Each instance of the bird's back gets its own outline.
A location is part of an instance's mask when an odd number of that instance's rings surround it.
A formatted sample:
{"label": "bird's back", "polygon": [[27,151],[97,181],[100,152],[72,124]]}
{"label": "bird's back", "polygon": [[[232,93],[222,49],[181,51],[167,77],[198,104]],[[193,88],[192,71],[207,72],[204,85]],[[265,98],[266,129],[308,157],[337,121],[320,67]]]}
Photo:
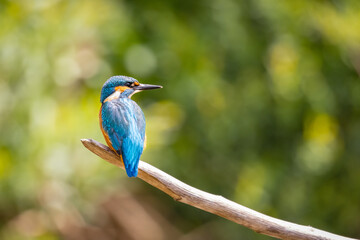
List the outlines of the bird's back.
{"label": "bird's back", "polygon": [[137,171],[138,163],[144,147],[145,131],[145,120],[143,112],[135,102],[128,98],[120,98],[105,102],[104,102],[100,111],[100,122],[105,137],[111,144],[114,150],[121,154],[128,176],[137,176]]}

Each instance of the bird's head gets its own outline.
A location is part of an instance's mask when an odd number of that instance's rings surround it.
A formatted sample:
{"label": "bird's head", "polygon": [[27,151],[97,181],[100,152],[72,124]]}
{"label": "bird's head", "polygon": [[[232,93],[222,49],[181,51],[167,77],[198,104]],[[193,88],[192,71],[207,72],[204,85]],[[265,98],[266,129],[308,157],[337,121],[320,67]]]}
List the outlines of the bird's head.
{"label": "bird's head", "polygon": [[135,79],[130,77],[124,76],[114,76],[110,78],[109,78],[104,84],[101,91],[101,100],[100,98],[101,103],[103,103],[110,100],[123,97],[129,98],[134,94],[143,90],[147,90],[159,88],[162,88],[162,86],[156,85],[145,84],[141,84]]}

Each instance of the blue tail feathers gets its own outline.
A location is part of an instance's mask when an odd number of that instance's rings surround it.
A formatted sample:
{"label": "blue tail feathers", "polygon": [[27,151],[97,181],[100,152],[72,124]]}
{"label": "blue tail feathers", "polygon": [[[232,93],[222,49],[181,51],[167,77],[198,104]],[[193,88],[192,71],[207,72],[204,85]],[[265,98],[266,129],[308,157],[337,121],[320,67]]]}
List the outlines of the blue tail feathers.
{"label": "blue tail feathers", "polygon": [[129,178],[130,177],[137,177],[138,171],[138,167],[136,166],[131,166],[130,164],[126,164],[128,165],[125,165],[126,172]]}

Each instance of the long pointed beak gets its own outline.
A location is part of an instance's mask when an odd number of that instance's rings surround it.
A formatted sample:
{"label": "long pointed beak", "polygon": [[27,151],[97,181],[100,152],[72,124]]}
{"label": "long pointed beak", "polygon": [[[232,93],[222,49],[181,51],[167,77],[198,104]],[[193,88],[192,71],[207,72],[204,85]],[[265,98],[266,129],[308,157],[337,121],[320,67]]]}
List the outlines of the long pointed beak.
{"label": "long pointed beak", "polygon": [[135,90],[149,90],[153,89],[162,88],[162,86],[158,85],[143,84],[139,84],[141,85],[135,86],[132,88]]}

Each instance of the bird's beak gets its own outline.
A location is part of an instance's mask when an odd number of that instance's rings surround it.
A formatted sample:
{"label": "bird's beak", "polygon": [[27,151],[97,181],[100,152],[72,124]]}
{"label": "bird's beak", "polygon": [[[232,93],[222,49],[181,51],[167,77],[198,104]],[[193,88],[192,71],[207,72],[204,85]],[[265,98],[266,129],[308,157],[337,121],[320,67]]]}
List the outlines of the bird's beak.
{"label": "bird's beak", "polygon": [[158,85],[143,84],[139,84],[139,85],[133,87],[134,90],[142,91],[143,90],[149,90],[153,89],[162,88],[162,86]]}

